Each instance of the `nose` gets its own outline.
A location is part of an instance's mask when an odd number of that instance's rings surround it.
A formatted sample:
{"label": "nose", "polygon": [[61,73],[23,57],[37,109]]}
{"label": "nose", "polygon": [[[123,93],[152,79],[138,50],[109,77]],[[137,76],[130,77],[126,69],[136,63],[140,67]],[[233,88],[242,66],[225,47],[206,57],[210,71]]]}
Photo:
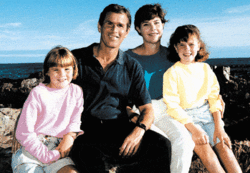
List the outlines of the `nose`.
{"label": "nose", "polygon": [[155,24],[151,24],[150,27],[151,25],[151,30],[155,30],[156,28]]}
{"label": "nose", "polygon": [[65,76],[66,73],[64,69],[61,69],[59,72],[60,77],[61,76]]}
{"label": "nose", "polygon": [[188,44],[184,46],[185,50],[188,50],[186,51],[190,50],[190,46]]}
{"label": "nose", "polygon": [[118,27],[116,26],[118,25],[112,25],[112,31],[116,31]]}

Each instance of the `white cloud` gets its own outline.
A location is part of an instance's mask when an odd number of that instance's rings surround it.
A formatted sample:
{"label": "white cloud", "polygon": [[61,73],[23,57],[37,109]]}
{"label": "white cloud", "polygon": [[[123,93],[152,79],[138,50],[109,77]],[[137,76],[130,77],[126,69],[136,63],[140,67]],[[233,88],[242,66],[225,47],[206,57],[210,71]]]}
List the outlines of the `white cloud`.
{"label": "white cloud", "polygon": [[243,5],[245,6],[240,6],[229,8],[224,11],[224,13],[228,13],[232,14],[239,13],[244,13],[248,11],[250,11],[250,5]]}
{"label": "white cloud", "polygon": [[74,28],[73,32],[74,34],[78,34],[86,36],[91,36],[96,35],[97,31],[98,32],[97,28],[97,24],[96,20],[89,20],[84,22],[80,24],[79,25],[75,30]]}
{"label": "white cloud", "polygon": [[6,28],[15,27],[19,27],[23,24],[19,23],[8,23],[0,25],[0,28]]}

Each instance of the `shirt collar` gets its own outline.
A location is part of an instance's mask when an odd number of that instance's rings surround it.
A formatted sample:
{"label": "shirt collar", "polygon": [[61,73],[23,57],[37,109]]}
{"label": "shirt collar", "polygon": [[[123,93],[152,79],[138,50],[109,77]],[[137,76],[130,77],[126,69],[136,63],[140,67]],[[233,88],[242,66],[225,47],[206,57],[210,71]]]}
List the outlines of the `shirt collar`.
{"label": "shirt collar", "polygon": [[116,61],[121,65],[125,64],[124,63],[124,52],[123,51],[119,49],[118,54]]}

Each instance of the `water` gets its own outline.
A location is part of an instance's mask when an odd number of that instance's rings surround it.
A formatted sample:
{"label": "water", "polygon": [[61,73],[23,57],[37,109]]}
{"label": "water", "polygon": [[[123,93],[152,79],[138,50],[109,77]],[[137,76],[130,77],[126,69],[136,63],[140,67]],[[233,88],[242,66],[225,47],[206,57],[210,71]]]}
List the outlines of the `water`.
{"label": "water", "polygon": [[13,79],[27,78],[31,75],[30,74],[42,71],[43,67],[43,63],[20,63],[18,64],[0,64],[0,79],[6,78]]}

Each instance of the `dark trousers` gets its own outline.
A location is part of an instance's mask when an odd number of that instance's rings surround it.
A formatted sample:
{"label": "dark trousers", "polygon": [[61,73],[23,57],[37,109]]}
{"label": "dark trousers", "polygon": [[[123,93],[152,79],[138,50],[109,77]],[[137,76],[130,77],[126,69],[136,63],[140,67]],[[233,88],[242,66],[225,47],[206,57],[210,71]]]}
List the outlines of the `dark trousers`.
{"label": "dark trousers", "polygon": [[135,124],[130,122],[127,120],[111,120],[103,121],[97,120],[99,121],[85,121],[82,126],[85,133],[77,138],[74,143],[73,147],[71,151],[70,156],[76,165],[76,167],[80,172],[85,173],[105,173],[105,163],[108,163],[114,165],[118,164],[121,169],[119,172],[140,173],[170,173],[171,149],[171,145],[169,140],[161,135],[153,131],[149,130],[144,134],[143,138],[137,153],[133,156],[128,157],[124,158],[119,155],[119,149],[122,145],[125,139],[132,131],[135,127]]}

